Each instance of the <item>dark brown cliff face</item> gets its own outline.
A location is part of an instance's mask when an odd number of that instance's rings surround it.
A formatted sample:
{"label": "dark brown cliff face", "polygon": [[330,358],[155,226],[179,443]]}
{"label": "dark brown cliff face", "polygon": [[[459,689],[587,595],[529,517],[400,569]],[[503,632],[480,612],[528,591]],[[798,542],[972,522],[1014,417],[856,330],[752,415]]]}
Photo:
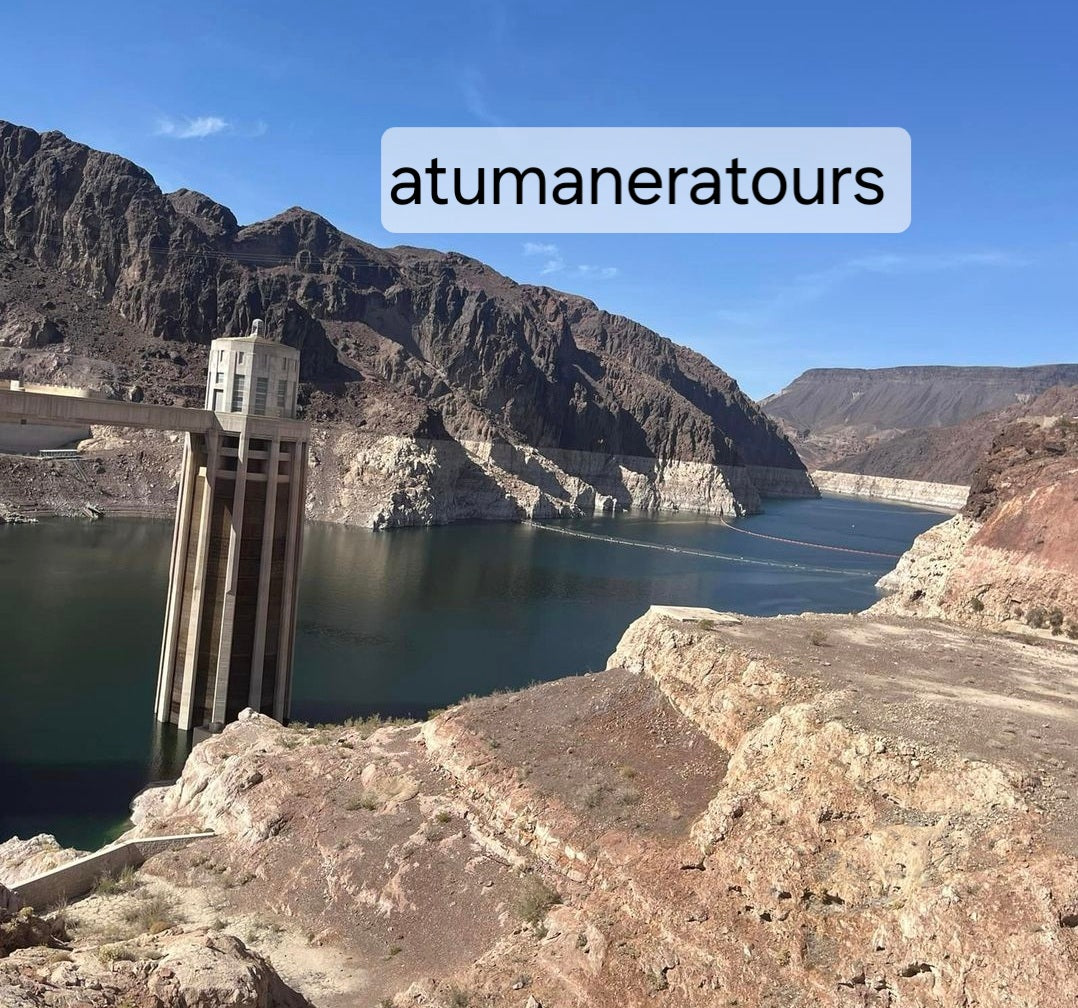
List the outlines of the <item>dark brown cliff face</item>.
{"label": "dark brown cliff face", "polygon": [[76,377],[120,390],[138,385],[148,400],[198,402],[206,344],[218,335],[243,332],[259,316],[301,350],[311,418],[317,422],[348,422],[375,434],[522,442],[537,447],[726,464],[770,466],[804,472],[795,450],[728,375],[704,359],[628,319],[608,314],[583,298],[516,283],[468,257],[412,248],[379,249],[345,235],[316,214],[297,208],[242,228],[228,209],[190,189],[163,195],[147,172],[120,157],[91,150],[62,136],[0,123],[0,367],[40,379]]}
{"label": "dark brown cliff face", "polygon": [[[1074,484],[1078,474],[1078,387],[1054,390],[1037,399],[1027,410],[999,425],[989,448],[981,458],[972,475],[970,496],[963,513],[974,520],[986,521],[1005,504],[1022,494],[1033,494],[1059,483],[1067,483],[1076,494],[1078,489]],[[1070,507],[1067,515],[1043,514],[1045,522],[1058,526],[1078,514],[1078,508]]]}

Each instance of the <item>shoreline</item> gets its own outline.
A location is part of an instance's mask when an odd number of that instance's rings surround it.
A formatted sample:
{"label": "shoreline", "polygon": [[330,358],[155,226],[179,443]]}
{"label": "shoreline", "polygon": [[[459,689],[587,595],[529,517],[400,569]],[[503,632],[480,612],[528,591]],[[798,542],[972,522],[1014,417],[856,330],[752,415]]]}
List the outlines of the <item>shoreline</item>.
{"label": "shoreline", "polygon": [[970,491],[969,485],[937,483],[827,470],[814,470],[810,475],[822,493],[921,506],[951,514],[957,513],[964,507]]}
{"label": "shoreline", "polygon": [[[102,515],[97,519],[90,519],[81,509],[46,507],[0,509],[0,525],[30,523],[52,518],[96,521],[111,518],[150,518],[175,520],[175,505],[165,506],[124,507],[107,510],[93,505]],[[375,525],[337,520],[331,518],[305,516],[305,523],[366,529],[373,532],[380,532],[411,528],[428,528],[464,524],[532,524],[537,520],[526,514],[516,516],[471,517],[441,522],[426,522],[407,525]],[[576,515],[560,514],[542,518],[542,521],[566,521],[592,517],[627,515],[654,517],[683,514],[708,516],[723,521],[767,512],[765,508],[742,515],[729,515],[703,508],[673,507],[644,509],[629,506],[610,512],[598,511]],[[822,495],[795,497],[780,495],[764,495],[763,500],[785,500],[796,499],[808,501],[821,499]]]}

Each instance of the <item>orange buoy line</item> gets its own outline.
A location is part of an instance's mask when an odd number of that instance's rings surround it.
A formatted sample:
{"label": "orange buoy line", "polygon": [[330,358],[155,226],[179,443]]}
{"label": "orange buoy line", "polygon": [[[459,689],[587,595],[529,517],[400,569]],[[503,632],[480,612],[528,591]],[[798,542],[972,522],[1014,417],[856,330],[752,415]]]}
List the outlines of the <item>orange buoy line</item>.
{"label": "orange buoy line", "polygon": [[841,552],[892,559],[898,559],[902,554],[897,554],[864,550],[846,547],[822,544],[782,537],[774,536],[752,531],[732,525],[724,518],[720,518],[721,523],[726,527],[737,532],[754,537],[783,543]]}

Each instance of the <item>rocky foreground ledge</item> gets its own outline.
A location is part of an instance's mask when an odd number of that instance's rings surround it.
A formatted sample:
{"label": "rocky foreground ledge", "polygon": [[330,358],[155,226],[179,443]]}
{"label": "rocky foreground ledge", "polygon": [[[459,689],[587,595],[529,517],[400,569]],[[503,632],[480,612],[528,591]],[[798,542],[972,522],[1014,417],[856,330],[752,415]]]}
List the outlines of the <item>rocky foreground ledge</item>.
{"label": "rocky foreground ledge", "polygon": [[[421,725],[286,728],[253,712],[194,750],[178,783],[139,798],[133,834],[148,835],[210,828],[219,836],[149,860],[136,875],[71,907],[70,951],[23,949],[0,961],[0,1003],[18,1005],[275,1006],[301,996],[317,1006],[620,1006],[1072,1005],[1078,996],[1078,649],[1064,641],[1023,641],[926,621],[867,615],[757,619],[657,606],[628,629],[605,671],[462,704]],[[211,983],[184,956],[251,978],[240,998]],[[18,870],[0,866],[2,882]]]}

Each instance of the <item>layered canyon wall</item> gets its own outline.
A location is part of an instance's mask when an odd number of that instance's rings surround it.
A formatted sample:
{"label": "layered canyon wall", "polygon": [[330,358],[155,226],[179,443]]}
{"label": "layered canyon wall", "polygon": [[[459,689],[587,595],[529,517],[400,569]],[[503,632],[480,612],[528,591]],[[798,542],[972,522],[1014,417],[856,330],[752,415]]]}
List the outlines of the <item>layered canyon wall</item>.
{"label": "layered canyon wall", "polygon": [[[301,350],[301,407],[320,432],[324,469],[354,473],[356,508],[325,499],[336,519],[364,524],[587,512],[593,507],[696,508],[730,515],[756,509],[762,492],[813,497],[816,491],[791,444],[727,374],[700,355],[583,298],[542,287],[522,285],[463,255],[407,247],[380,249],[348,236],[318,215],[296,207],[264,222],[241,227],[229,209],[189,189],[163,194],[148,173],[121,157],[92,150],[61,135],[0,123],[0,377],[83,386],[138,401],[196,405],[202,400],[207,345],[216,336],[246,333],[254,317],[266,318],[268,331]],[[0,483],[0,500],[18,491]],[[315,518],[323,506],[317,497],[311,503]],[[397,476],[398,459],[411,470]]]}
{"label": "layered canyon wall", "polygon": [[956,511],[963,507],[969,495],[969,486],[964,486],[822,470],[815,470],[811,476],[821,492],[826,492],[921,505],[930,507]]}
{"label": "layered canyon wall", "polygon": [[1062,399],[1073,396],[1078,385],[1078,363],[1021,367],[984,367],[919,366],[872,369],[813,369],[804,373],[781,392],[762,401],[765,410],[781,424],[810,468],[929,482],[967,485],[979,459],[1005,424],[1023,415],[1045,415],[1063,412]]}

